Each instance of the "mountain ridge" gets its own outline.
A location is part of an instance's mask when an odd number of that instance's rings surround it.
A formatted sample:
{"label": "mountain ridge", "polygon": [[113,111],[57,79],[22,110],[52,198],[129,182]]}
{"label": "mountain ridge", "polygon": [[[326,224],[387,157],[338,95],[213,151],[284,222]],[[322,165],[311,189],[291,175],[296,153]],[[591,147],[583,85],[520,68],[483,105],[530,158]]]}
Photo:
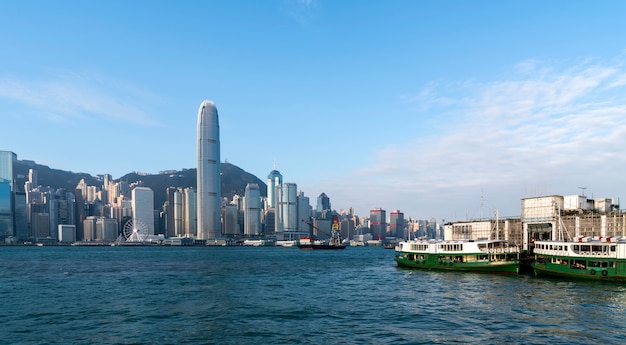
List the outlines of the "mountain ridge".
{"label": "mountain ridge", "polygon": [[[74,191],[80,180],[84,178],[87,185],[101,187],[103,182],[101,178],[87,173],[67,171],[51,168],[45,165],[40,165],[33,161],[23,160],[18,160],[15,165],[17,190],[23,191],[25,183],[28,179],[29,168],[37,171],[38,184],[41,186]],[[128,173],[113,181],[123,181],[130,183],[142,181],[143,186],[151,188],[154,192],[154,210],[162,210],[163,203],[167,200],[166,188],[171,187],[185,188],[196,187],[197,182],[196,178],[197,168],[192,168],[160,174],[139,174],[135,172]],[[259,187],[261,196],[267,196],[267,185],[262,180],[231,163],[220,163],[222,196],[231,199],[236,194],[244,197],[245,188],[248,183],[256,183]]]}

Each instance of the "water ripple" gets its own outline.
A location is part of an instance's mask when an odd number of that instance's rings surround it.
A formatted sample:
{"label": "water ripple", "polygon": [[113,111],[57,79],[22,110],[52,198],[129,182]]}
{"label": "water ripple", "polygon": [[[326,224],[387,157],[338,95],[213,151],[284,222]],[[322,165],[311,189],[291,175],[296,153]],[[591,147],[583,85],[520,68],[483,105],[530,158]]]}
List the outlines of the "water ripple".
{"label": "water ripple", "polygon": [[4,299],[0,311],[0,336],[3,343],[42,344],[304,344],[318,343],[329,344],[504,344],[620,344],[626,341],[620,330],[626,327],[626,287],[616,284],[556,280],[532,277],[408,270],[395,267],[392,251],[379,248],[349,248],[338,252],[309,251],[281,248],[206,248],[146,247],[132,248],[110,247],[3,247],[0,253],[0,293]]}

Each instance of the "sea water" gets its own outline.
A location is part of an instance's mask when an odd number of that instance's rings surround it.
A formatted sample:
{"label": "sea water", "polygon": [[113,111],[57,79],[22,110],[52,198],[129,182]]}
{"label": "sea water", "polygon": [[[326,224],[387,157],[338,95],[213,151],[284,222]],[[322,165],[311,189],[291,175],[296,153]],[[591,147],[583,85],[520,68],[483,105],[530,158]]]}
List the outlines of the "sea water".
{"label": "sea water", "polygon": [[303,251],[296,248],[268,247],[137,247],[1,246],[0,254],[0,343],[7,344],[486,344],[626,344],[626,286],[610,283],[559,280],[523,275],[517,276],[412,270],[395,267],[393,250],[376,247],[350,247],[340,251]]}

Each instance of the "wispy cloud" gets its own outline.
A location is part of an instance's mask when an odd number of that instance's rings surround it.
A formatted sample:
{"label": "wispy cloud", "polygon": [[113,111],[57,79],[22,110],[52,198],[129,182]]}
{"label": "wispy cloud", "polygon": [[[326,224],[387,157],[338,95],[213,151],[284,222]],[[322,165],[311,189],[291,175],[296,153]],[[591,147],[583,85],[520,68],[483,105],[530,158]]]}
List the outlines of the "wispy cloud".
{"label": "wispy cloud", "polygon": [[282,9],[287,15],[295,20],[302,25],[310,23],[315,16],[317,10],[318,4],[318,0],[284,0],[283,2]]}
{"label": "wispy cloud", "polygon": [[[425,114],[440,121],[442,130],[436,134],[415,138],[405,144],[381,148],[372,160],[372,165],[354,172],[352,180],[366,181],[369,190],[381,192],[379,199],[387,199],[399,208],[435,209],[439,212],[449,211],[459,195],[485,188],[491,189],[493,198],[517,207],[520,198],[535,195],[521,195],[524,189],[537,184],[547,184],[558,194],[578,194],[577,186],[583,184],[599,193],[615,193],[624,192],[616,181],[623,180],[626,158],[622,150],[626,145],[626,113],[625,72],[620,64],[606,64],[596,61],[584,61],[574,66],[561,68],[530,60],[513,67],[510,80],[466,81],[452,83],[432,82],[414,97],[405,95],[402,99],[418,102],[420,115]],[[433,205],[433,199],[442,201]]]}
{"label": "wispy cloud", "polygon": [[0,77],[0,98],[8,99],[21,104],[42,118],[54,122],[70,122],[83,120],[94,116],[106,120],[150,126],[160,126],[159,122],[151,118],[141,104],[152,97],[145,92],[115,79],[94,73],[79,73],[63,72],[36,80],[31,80],[8,77]]}

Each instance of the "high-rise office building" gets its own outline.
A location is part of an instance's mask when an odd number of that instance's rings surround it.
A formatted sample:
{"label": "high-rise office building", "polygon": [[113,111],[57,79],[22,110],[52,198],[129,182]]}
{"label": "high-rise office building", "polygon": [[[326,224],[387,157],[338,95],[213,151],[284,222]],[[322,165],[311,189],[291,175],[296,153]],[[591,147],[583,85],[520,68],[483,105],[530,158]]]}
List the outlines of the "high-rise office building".
{"label": "high-rise office building", "polygon": [[221,235],[221,191],[220,158],[219,123],[218,114],[215,105],[212,101],[203,101],[198,112],[197,135],[197,204],[198,230],[197,234],[198,239],[219,238]]}
{"label": "high-rise office building", "polygon": [[64,189],[58,189],[53,192],[48,193],[46,198],[49,214],[49,236],[53,238],[58,238],[58,225],[76,225],[75,215],[75,194]]}
{"label": "high-rise office building", "polygon": [[224,229],[223,230],[223,234],[230,237],[235,236],[241,235],[240,227],[238,219],[238,215],[239,211],[236,205],[230,204],[224,206],[223,225]]}
{"label": "high-rise office building", "polygon": [[16,179],[15,164],[17,160],[17,155],[10,151],[0,151],[0,179],[4,179],[9,181],[9,184],[12,192],[17,190],[14,184]]}
{"label": "high-rise office building", "polygon": [[244,234],[247,236],[253,236],[261,234],[261,201],[260,190],[258,184],[248,183],[245,190],[244,203]]}
{"label": "high-rise office building", "polygon": [[380,208],[376,208],[378,209],[370,210],[370,227],[371,233],[374,239],[384,239],[386,232],[386,211]]}
{"label": "high-rise office building", "polygon": [[[331,210],[330,201],[329,197],[324,193],[322,193],[317,197],[316,217],[321,217],[325,210],[326,211]],[[328,212],[325,213],[328,214]],[[326,218],[329,219],[331,218]]]}
{"label": "high-rise office building", "polygon": [[277,193],[276,200],[277,200],[275,217],[276,225],[275,229],[276,233],[276,238],[279,240],[297,240],[301,237],[298,231],[298,222],[301,222],[298,218],[297,197],[297,185],[294,183],[284,183],[277,187]]}
{"label": "high-rise office building", "polygon": [[8,236],[12,236],[15,234],[14,223],[14,205],[13,196],[16,191],[15,183],[16,181],[16,175],[14,166],[17,159],[17,155],[10,151],[0,151],[0,238]]}
{"label": "high-rise office building", "polygon": [[[311,223],[311,214],[312,210],[309,197],[306,197],[302,191],[299,191],[297,198],[298,216],[299,221],[298,222],[298,231],[302,233],[310,233],[310,226],[304,222]],[[304,220],[305,222],[301,221]]]}
{"label": "high-rise office building", "polygon": [[133,223],[138,224],[142,222],[148,227],[148,235],[155,235],[154,228],[154,194],[153,190],[147,187],[135,187],[132,191],[132,201]]}
{"label": "high-rise office building", "polygon": [[395,210],[390,213],[390,218],[389,235],[398,238],[405,238],[405,227],[404,214],[398,210]]}
{"label": "high-rise office building", "polygon": [[282,184],[283,178],[279,171],[273,169],[268,176],[267,185],[267,196],[268,204],[270,208],[276,208],[276,188]]}
{"label": "high-rise office building", "polygon": [[187,188],[183,190],[183,200],[184,222],[184,236],[191,236],[195,237],[197,233],[197,196],[196,189],[192,188]]}
{"label": "high-rise office building", "polygon": [[0,238],[13,235],[14,231],[12,196],[10,181],[6,179],[0,177]]}

